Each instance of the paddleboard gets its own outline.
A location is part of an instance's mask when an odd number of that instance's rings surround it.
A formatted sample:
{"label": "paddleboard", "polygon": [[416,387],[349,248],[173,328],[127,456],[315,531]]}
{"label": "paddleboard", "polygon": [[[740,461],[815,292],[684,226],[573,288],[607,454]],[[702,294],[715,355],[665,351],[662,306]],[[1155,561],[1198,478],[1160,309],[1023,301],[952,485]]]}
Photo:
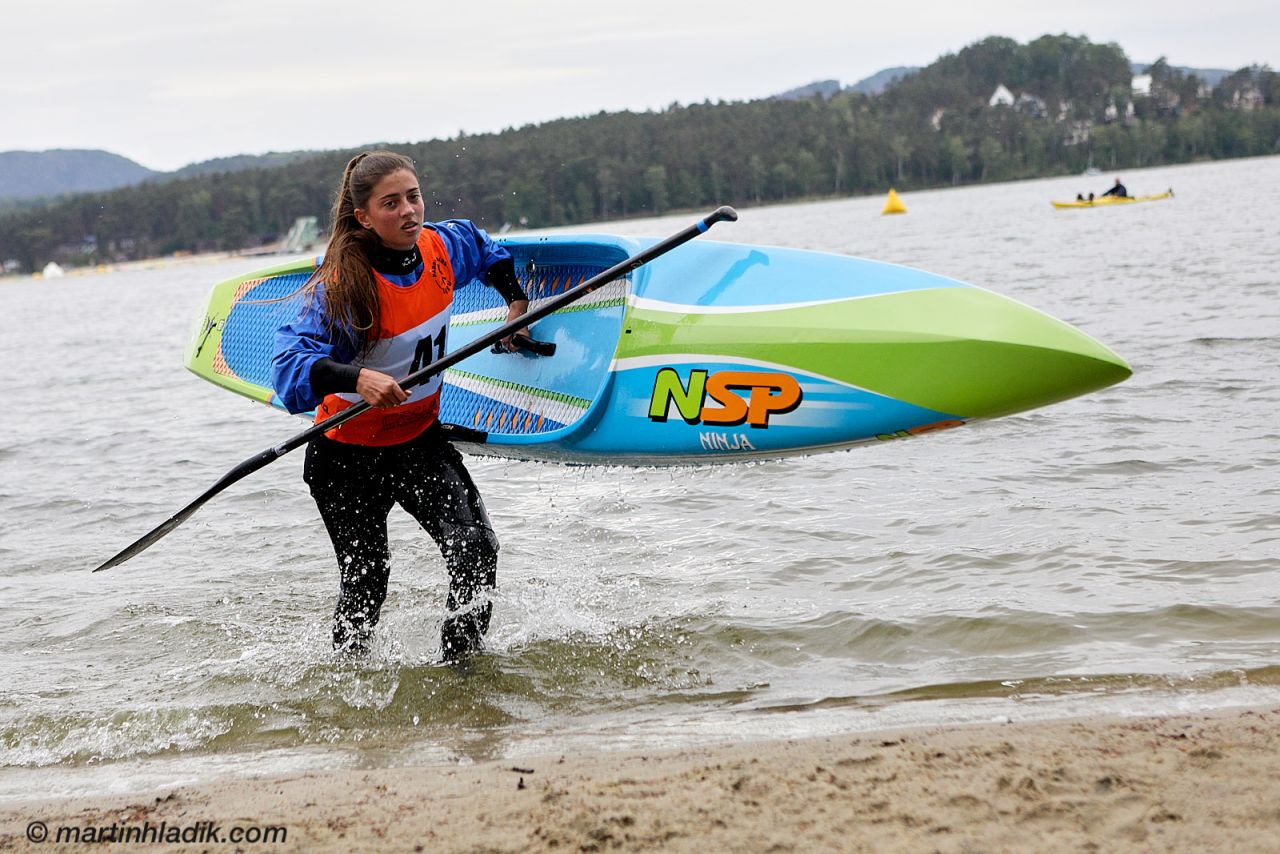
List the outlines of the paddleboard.
{"label": "paddleboard", "polygon": [[[693,240],[534,324],[533,336],[556,345],[554,356],[481,352],[444,373],[441,421],[466,428],[464,450],[521,459],[624,465],[684,464],[784,456],[913,437],[1060,401],[1117,383],[1131,374],[1123,359],[1078,329],[990,290],[907,267],[829,253]],[[282,408],[269,383],[274,330],[298,312],[301,288],[321,260],[313,257],[250,273],[213,286],[191,336],[184,363],[199,377],[258,402]],[[532,305],[562,293],[656,242],[609,235],[504,238]],[[506,307],[497,292],[477,280],[459,285],[446,344],[451,351],[494,330],[505,321]]]}

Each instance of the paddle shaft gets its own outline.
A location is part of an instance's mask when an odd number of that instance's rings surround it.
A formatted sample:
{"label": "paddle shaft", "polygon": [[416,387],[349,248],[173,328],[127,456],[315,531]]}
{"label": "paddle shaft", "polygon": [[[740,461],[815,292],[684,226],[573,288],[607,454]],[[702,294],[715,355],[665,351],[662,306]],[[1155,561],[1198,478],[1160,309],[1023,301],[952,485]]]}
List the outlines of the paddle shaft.
{"label": "paddle shaft", "polygon": [[[731,207],[722,206],[696,223],[632,256],[560,295],[547,299],[531,310],[420,369],[399,381],[401,388],[407,389],[419,385],[468,357],[488,348],[521,329],[553,313],[707,231],[713,225],[722,221],[737,221],[737,213]],[[279,458],[368,410],[371,405],[363,400],[285,441],[242,462],[224,475],[207,490],[163,523],[92,571],[97,572],[117,566],[140,553],[179,526],[199,508],[228,487]]]}

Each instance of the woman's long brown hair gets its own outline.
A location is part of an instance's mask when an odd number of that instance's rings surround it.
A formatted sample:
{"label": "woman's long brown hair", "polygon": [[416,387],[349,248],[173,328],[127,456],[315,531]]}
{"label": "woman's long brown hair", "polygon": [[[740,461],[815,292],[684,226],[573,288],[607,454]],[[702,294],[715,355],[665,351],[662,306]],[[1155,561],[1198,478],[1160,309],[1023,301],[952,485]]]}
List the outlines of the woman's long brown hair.
{"label": "woman's long brown hair", "polygon": [[372,333],[380,316],[378,289],[370,261],[378,239],[372,231],[364,228],[356,219],[355,209],[365,209],[376,184],[387,175],[403,169],[416,174],[413,160],[394,152],[379,150],[359,154],[348,162],[333,206],[331,234],[322,263],[305,286],[306,298],[315,300],[317,283],[324,282],[323,297],[327,330],[332,340],[352,339],[358,352],[365,353],[375,337]]}

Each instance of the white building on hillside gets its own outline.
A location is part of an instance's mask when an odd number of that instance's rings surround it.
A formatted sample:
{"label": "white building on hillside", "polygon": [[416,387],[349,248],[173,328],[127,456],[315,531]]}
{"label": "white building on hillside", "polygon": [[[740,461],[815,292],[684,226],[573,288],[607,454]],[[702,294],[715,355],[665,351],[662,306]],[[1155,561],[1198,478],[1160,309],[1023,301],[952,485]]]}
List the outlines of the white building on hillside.
{"label": "white building on hillside", "polygon": [[988,101],[990,107],[994,107],[998,105],[1011,106],[1015,104],[1016,100],[1010,90],[1002,84],[999,84]]}

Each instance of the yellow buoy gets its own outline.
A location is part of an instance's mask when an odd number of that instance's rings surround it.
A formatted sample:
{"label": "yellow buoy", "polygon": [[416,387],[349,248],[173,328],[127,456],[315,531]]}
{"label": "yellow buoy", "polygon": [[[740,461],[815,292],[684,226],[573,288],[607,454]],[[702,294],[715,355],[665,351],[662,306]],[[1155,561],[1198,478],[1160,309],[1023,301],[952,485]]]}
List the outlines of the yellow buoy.
{"label": "yellow buoy", "polygon": [[882,211],[882,215],[893,214],[905,214],[907,210],[901,199],[892,187],[889,191],[884,207]]}

